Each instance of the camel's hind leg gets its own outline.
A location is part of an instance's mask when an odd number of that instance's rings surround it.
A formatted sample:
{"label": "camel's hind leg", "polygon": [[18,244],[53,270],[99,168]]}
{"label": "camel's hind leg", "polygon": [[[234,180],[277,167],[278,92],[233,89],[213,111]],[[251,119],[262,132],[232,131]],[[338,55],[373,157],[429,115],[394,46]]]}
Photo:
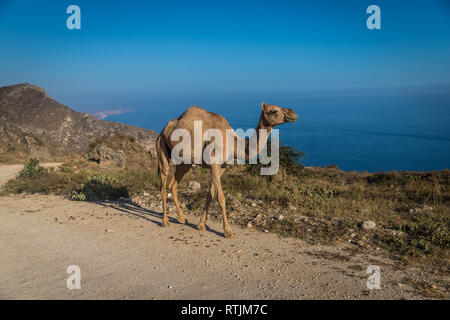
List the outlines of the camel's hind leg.
{"label": "camel's hind leg", "polygon": [[160,189],[163,206],[163,213],[162,226],[165,227],[169,226],[169,222],[167,214],[166,195],[166,189],[167,179],[169,172],[170,166],[169,168],[170,153],[169,149],[166,144],[163,137],[160,135],[157,139],[156,145],[158,160],[158,171],[160,176],[161,182],[161,189]]}
{"label": "camel's hind leg", "polygon": [[210,204],[215,197],[215,188],[213,183],[212,182],[209,193],[207,195],[205,206],[201,217],[200,222],[197,227],[198,230],[202,231],[206,230],[206,221],[208,209],[210,205]]}
{"label": "camel's hind leg", "polygon": [[169,189],[171,189],[173,197],[173,199],[175,203],[178,214],[178,221],[183,224],[185,223],[185,217],[181,209],[178,198],[177,191],[178,186],[180,183],[183,177],[188,171],[191,167],[191,165],[189,164],[181,164],[176,166],[175,172],[174,176],[169,184]]}

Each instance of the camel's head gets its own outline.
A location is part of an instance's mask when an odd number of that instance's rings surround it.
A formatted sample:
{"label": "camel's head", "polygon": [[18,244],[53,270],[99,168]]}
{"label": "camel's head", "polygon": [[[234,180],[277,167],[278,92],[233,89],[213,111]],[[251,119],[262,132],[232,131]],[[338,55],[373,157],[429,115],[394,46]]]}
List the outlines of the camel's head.
{"label": "camel's head", "polygon": [[275,105],[268,105],[262,102],[262,116],[265,123],[269,125],[274,126],[289,122],[295,122],[298,116],[293,109],[287,108],[281,108]]}

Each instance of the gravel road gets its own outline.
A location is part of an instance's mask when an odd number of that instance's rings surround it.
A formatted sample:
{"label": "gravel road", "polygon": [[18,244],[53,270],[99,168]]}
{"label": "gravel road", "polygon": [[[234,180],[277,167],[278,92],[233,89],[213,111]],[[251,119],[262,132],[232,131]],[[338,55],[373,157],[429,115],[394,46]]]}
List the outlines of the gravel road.
{"label": "gravel road", "polygon": [[[77,202],[71,201],[59,196],[39,195],[12,195],[0,197],[0,299],[243,299],[423,299],[415,290],[404,283],[404,278],[417,277],[429,280],[431,276],[417,269],[400,270],[393,261],[374,250],[366,253],[358,253],[351,244],[334,246],[310,245],[293,238],[281,238],[277,235],[233,226],[238,236],[232,239],[222,238],[221,224],[210,219],[208,231],[200,232],[195,229],[198,218],[187,215],[188,225],[181,225],[172,220],[170,228],[161,228],[160,223],[161,213],[141,208],[130,204]],[[368,290],[366,284],[368,276],[366,272],[369,265],[378,265],[381,270],[381,289]],[[81,289],[68,290],[66,282],[69,275],[66,271],[69,265],[79,266],[81,273]]]}

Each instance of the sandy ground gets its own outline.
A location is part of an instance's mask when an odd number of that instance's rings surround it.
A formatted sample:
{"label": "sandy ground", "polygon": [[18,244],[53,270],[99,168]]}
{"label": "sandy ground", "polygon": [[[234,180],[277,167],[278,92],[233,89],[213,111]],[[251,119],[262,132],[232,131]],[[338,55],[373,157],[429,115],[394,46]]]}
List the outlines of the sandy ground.
{"label": "sandy ground", "polygon": [[[418,270],[398,270],[391,260],[370,255],[357,254],[349,247],[310,246],[297,239],[279,237],[275,235],[247,229],[234,228],[238,235],[236,239],[224,239],[221,235],[221,224],[209,221],[210,230],[202,233],[194,229],[192,225],[181,225],[174,222],[166,229],[160,227],[160,213],[124,204],[73,202],[58,196],[26,195],[0,198],[0,298],[61,299],[81,298],[132,299],[239,299],[366,298],[385,299],[420,298],[413,289],[402,284],[402,278],[417,274]],[[366,268],[373,264],[381,267],[381,290],[366,290]],[[66,286],[68,265],[78,265],[81,270],[81,289],[68,290]]]}
{"label": "sandy ground", "polygon": [[[209,231],[199,232],[194,228],[199,218],[187,215],[188,225],[182,225],[173,220],[169,228],[160,227],[161,213],[126,204],[77,202],[71,201],[59,196],[37,195],[0,196],[0,299],[244,299],[423,299],[413,288],[404,284],[405,278],[414,277],[430,280],[430,276],[417,269],[400,270],[394,262],[374,251],[370,254],[357,253],[352,245],[336,246],[309,245],[296,238],[281,238],[276,235],[232,226],[238,237],[231,239],[222,238],[222,225],[215,221],[208,220]],[[367,276],[366,271],[369,265],[378,265],[381,270],[381,289],[368,290],[366,284]],[[81,271],[81,289],[68,290],[66,282],[69,275],[66,271],[69,265],[78,265]]]}

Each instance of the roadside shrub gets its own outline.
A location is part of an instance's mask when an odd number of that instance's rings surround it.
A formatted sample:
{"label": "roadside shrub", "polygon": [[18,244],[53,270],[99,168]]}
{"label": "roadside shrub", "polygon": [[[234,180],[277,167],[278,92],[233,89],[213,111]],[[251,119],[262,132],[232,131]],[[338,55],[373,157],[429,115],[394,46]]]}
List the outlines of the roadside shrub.
{"label": "roadside shrub", "polygon": [[73,167],[69,164],[67,163],[65,163],[59,167],[59,170],[64,173],[72,174],[74,171]]}
{"label": "roadside shrub", "polygon": [[62,194],[67,195],[70,199],[84,201],[106,199],[115,200],[121,197],[130,197],[131,195],[157,188],[159,185],[159,180],[155,170],[139,170],[127,169],[119,170],[109,173],[81,169],[77,171],[72,163],[65,163],[57,169],[45,169],[39,165],[39,161],[35,159],[29,159],[17,178],[9,181],[2,187],[1,194],[16,194],[25,192],[29,193]]}
{"label": "roadside shrub", "polygon": [[280,146],[280,165],[286,169],[287,174],[298,174],[302,171],[303,167],[302,160],[304,153],[303,153],[292,146]]}
{"label": "roadside shrub", "polygon": [[222,178],[223,182],[223,186],[225,190],[230,192],[235,193],[239,192],[245,194],[254,194],[266,187],[266,183],[261,177],[257,177],[246,175],[241,176],[241,175],[228,175]]}
{"label": "roadside shrub", "polygon": [[79,189],[72,191],[70,198],[73,200],[86,200],[90,201],[95,200],[105,200],[103,199],[115,200],[121,197],[129,197],[129,193],[127,187],[121,184],[117,176],[111,175],[103,175],[100,173],[95,173],[89,177],[87,182],[83,184]]}
{"label": "roadside shrub", "polygon": [[25,162],[24,167],[19,173],[18,176],[20,178],[33,178],[43,174],[45,170],[44,169],[43,167],[39,165],[40,161],[38,159],[34,158],[30,158],[29,160]]}
{"label": "roadside shrub", "polygon": [[92,150],[101,143],[99,142],[101,141],[95,140],[97,141],[94,141],[89,144],[89,149]]}
{"label": "roadside shrub", "polygon": [[418,216],[414,216],[409,221],[396,225],[394,229],[404,232],[405,237],[395,237],[384,239],[390,250],[396,253],[410,257],[421,256],[435,255],[435,256],[447,253],[450,247],[450,220],[448,216],[436,216],[433,212],[423,213]]}
{"label": "roadside shrub", "polygon": [[313,210],[321,208],[330,200],[336,195],[336,191],[327,188],[316,184],[310,185],[296,185],[293,187],[288,189],[288,193],[292,195],[292,200],[300,201],[306,207]]}

